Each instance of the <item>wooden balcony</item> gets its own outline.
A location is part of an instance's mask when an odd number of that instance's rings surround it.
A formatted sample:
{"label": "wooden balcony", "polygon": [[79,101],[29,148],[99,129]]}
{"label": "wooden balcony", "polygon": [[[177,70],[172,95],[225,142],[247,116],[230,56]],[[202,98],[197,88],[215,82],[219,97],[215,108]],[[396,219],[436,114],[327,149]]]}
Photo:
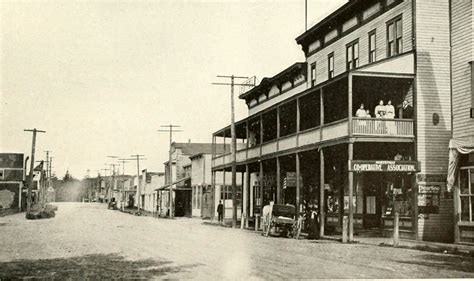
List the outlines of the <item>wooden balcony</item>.
{"label": "wooden balcony", "polygon": [[414,137],[413,120],[409,119],[393,119],[371,118],[353,118],[353,122],[352,131],[353,135],[364,136],[376,136],[399,137]]}
{"label": "wooden balcony", "polygon": [[[329,124],[299,132],[298,133],[283,137],[255,146],[244,149],[238,150],[236,158],[238,163],[243,163],[248,160],[253,159],[272,154],[306,146],[313,144],[344,138],[355,137],[362,140],[365,138],[372,140],[373,137],[387,139],[393,139],[396,143],[397,139],[406,141],[406,139],[414,138],[413,120],[409,119],[391,119],[369,118],[352,118],[352,134],[349,134],[349,121],[347,118]],[[213,167],[217,167],[226,166],[231,164],[231,159],[230,154],[214,157]]]}

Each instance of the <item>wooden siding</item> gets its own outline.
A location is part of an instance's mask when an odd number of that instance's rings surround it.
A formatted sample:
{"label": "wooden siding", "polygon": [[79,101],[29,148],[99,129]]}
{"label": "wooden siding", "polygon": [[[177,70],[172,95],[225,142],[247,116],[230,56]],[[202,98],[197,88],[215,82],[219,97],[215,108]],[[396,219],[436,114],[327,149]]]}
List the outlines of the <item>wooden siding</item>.
{"label": "wooden siding", "polygon": [[472,59],[473,45],[473,5],[472,1],[452,0],[452,77],[453,99],[453,138],[459,137],[474,136],[474,119],[470,119],[470,114],[469,110],[473,103],[471,84],[471,72],[469,63]]}
{"label": "wooden siding", "polygon": [[[417,80],[416,103],[415,107],[417,111],[417,147],[418,159],[421,163],[421,174],[446,174],[448,161],[448,155],[447,150],[449,141],[451,137],[451,115],[450,92],[450,77],[449,4],[449,0],[416,0],[416,55],[417,61],[416,70]],[[439,115],[439,124],[433,125],[433,114]]]}
{"label": "wooden siding", "polygon": [[[421,164],[421,171],[417,176],[419,184],[422,177],[431,182],[436,178],[445,178],[448,161],[448,144],[451,137],[451,99],[450,91],[451,87],[450,74],[450,34],[449,11],[449,0],[416,0],[416,102],[415,106],[417,121],[417,157]],[[442,198],[446,188],[443,183],[441,193],[439,214],[432,214],[418,220],[418,236],[420,240],[452,241],[454,232],[453,223],[453,199]],[[439,124],[434,124],[434,114],[439,115]]]}
{"label": "wooden siding", "polygon": [[[412,50],[412,14],[411,10],[412,0],[405,0],[404,2],[395,7],[383,14],[324,48],[307,58],[308,68],[308,73],[310,73],[310,65],[315,62],[317,63],[317,71],[316,80],[318,84],[328,80],[328,55],[334,51],[335,67],[335,76],[340,74],[346,72],[346,45],[354,40],[359,39],[359,67],[368,64],[368,33],[376,28],[376,55],[377,61],[381,60],[387,57],[386,47],[387,43],[386,26],[386,22],[395,17],[402,14],[403,19],[403,52],[407,52]],[[307,84],[309,88],[311,81],[308,78]]]}

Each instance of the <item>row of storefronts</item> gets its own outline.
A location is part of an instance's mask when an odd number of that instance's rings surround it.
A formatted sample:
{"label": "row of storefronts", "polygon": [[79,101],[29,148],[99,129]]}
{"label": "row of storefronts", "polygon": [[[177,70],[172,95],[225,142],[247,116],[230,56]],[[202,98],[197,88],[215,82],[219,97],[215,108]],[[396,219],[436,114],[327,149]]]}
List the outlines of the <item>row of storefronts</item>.
{"label": "row of storefronts", "polygon": [[[395,212],[400,216],[400,236],[412,239],[452,242],[473,243],[473,228],[474,198],[471,188],[472,157],[465,151],[453,176],[453,193],[447,186],[449,150],[458,149],[460,145],[449,147],[450,139],[474,137],[474,123],[469,113],[474,103],[472,95],[473,80],[472,63],[472,1],[437,0],[435,5],[429,0],[382,0],[356,1],[349,2],[296,38],[305,53],[306,60],[294,64],[276,75],[262,79],[261,83],[239,96],[248,105],[249,117],[236,122],[236,134],[239,144],[236,154],[237,171],[243,180],[240,210],[249,223],[254,222],[270,202],[295,205],[298,212],[303,213],[316,208],[320,219],[320,235],[328,235],[341,231],[343,217],[348,215],[350,239],[359,234],[392,236]],[[212,158],[212,178],[231,173],[232,161],[229,149],[222,154],[214,154]],[[213,133],[213,143],[216,149],[229,142],[230,126]],[[469,147],[472,143],[460,147]]]}

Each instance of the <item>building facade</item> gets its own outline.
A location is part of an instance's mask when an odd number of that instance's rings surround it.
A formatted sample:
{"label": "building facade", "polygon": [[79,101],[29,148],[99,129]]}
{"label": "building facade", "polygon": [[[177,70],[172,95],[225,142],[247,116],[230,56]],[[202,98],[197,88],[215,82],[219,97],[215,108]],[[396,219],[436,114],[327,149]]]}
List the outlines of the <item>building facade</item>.
{"label": "building facade", "polygon": [[454,190],[454,236],[455,242],[468,243],[474,243],[474,119],[474,98],[473,94],[474,82],[474,22],[473,18],[474,8],[472,1],[451,1],[451,56],[452,105],[453,125],[453,137],[450,143],[450,175],[448,179],[448,186]]}
{"label": "building facade", "polygon": [[[400,236],[419,240],[454,241],[453,199],[446,191],[446,179],[448,167],[447,147],[453,135],[453,123],[459,122],[452,115],[458,93],[455,79],[470,81],[470,72],[461,79],[457,77],[470,69],[461,61],[463,69],[456,70],[456,40],[466,40],[472,48],[472,37],[466,39],[465,29],[472,35],[472,23],[462,23],[461,11],[472,15],[472,1],[426,0],[351,0],[295,39],[305,54],[305,61],[296,63],[274,76],[262,79],[259,85],[240,96],[249,107],[249,116],[235,124],[239,146],[237,152],[237,169],[246,176],[243,192],[243,210],[250,219],[262,212],[263,206],[272,202],[295,205],[300,213],[316,207],[321,217],[320,234],[340,231],[343,217],[348,215],[350,240],[355,233],[372,232],[382,235],[391,235],[395,213],[400,214]],[[231,161],[228,151],[223,156],[213,156],[212,166],[213,176],[222,171],[230,171]],[[213,133],[213,142],[217,148],[230,137],[230,126]],[[458,51],[472,56],[472,50]],[[467,116],[462,115],[463,121],[470,122]],[[459,49],[466,44],[457,42]],[[471,100],[473,92],[466,93]]]}

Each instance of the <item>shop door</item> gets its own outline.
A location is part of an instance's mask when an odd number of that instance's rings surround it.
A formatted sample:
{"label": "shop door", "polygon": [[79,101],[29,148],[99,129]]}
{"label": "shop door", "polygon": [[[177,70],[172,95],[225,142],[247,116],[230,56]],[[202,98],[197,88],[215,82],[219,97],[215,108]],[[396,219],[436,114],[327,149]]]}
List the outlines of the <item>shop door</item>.
{"label": "shop door", "polygon": [[384,182],[385,182],[383,173],[368,173],[366,176],[366,180],[364,186],[364,208],[363,225],[365,229],[379,228],[381,221],[381,210],[382,198],[381,193],[385,187]]}

